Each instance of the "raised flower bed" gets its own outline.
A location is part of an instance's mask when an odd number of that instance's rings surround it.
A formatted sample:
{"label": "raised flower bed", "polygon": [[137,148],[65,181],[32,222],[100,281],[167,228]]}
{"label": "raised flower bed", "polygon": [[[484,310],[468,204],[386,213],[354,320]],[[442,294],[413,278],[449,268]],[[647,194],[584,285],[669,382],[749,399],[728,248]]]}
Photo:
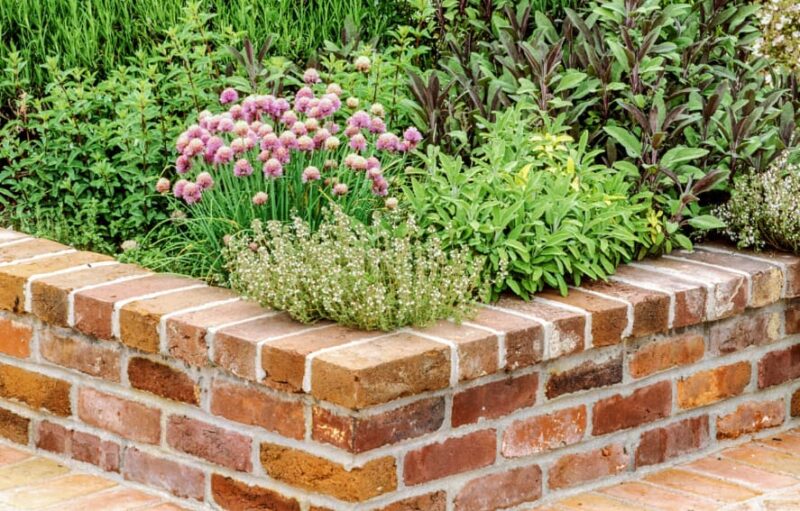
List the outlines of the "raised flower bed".
{"label": "raised flower bed", "polygon": [[190,507],[237,510],[467,510],[526,509],[577,489],[616,480],[657,465],[695,456],[769,428],[779,430],[799,415],[800,258],[777,253],[752,254],[717,245],[621,267],[609,283],[589,283],[565,296],[546,291],[527,302],[505,297],[460,326],[443,321],[430,328],[383,333],[357,331],[326,322],[307,326],[195,280],[153,273],[97,255],[11,231],[0,231],[0,434],[8,440],[56,455],[65,462],[104,471],[178,496]]}

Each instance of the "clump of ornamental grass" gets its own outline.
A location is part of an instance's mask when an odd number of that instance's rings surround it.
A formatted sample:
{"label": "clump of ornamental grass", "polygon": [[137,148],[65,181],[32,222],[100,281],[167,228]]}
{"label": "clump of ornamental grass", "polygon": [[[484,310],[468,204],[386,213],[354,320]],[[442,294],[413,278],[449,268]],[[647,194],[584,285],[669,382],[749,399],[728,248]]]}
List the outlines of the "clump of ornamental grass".
{"label": "clump of ornamental grass", "polygon": [[765,172],[742,175],[736,181],[729,201],[717,209],[716,213],[727,225],[725,232],[740,248],[751,247],[758,249],[769,247],[800,253],[800,164],[790,162],[790,152],[785,152]]}
{"label": "clump of ornamental grass", "polygon": [[759,19],[762,36],[754,43],[754,53],[768,56],[796,72],[800,71],[800,13],[800,4],[795,0],[762,0]]}
{"label": "clump of ornamental grass", "polygon": [[479,282],[480,262],[470,258],[466,249],[444,251],[437,236],[426,236],[410,216],[404,220],[396,213],[385,215],[368,226],[349,218],[340,208],[335,208],[317,230],[313,232],[307,223],[298,217],[290,224],[274,221],[254,222],[251,233],[234,237],[225,251],[232,287],[242,295],[268,307],[287,311],[294,318],[303,322],[330,319],[344,325],[370,330],[390,330],[408,325],[424,326],[443,318],[462,319],[472,312]]}

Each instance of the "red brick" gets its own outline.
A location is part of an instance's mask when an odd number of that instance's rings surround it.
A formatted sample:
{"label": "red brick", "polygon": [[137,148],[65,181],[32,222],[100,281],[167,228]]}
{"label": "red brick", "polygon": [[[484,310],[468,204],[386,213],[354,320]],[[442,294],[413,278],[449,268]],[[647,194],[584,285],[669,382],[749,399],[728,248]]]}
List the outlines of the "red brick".
{"label": "red brick", "polygon": [[462,325],[457,325],[449,321],[440,321],[432,326],[422,329],[416,329],[419,333],[450,341],[457,347],[459,362],[459,381],[471,380],[497,372],[498,368],[498,353],[499,345],[497,336],[493,334],[483,330]]}
{"label": "red brick", "polygon": [[454,510],[459,511],[493,511],[510,507],[527,502],[532,502],[541,497],[542,489],[542,475],[541,470],[537,465],[532,465],[485,476],[471,480],[459,492],[454,501]]}
{"label": "red brick", "polygon": [[200,501],[204,500],[205,475],[199,470],[162,457],[154,456],[134,448],[128,448],[125,452],[123,471],[125,479],[143,484],[148,486],[165,490],[179,497],[193,499]]}
{"label": "red brick", "polygon": [[689,365],[702,359],[705,349],[703,336],[696,334],[684,334],[681,335],[647,343],[631,354],[629,365],[631,375],[636,378],[641,378],[675,367]]}
{"label": "red brick", "polygon": [[36,447],[51,452],[61,454],[65,454],[69,453],[71,432],[62,426],[48,421],[41,421],[36,429]]}
{"label": "red brick", "polygon": [[709,443],[709,423],[706,415],[683,420],[664,427],[648,431],[642,434],[635,456],[636,467],[658,464],[678,456],[702,449]]}
{"label": "red brick", "polygon": [[549,414],[517,420],[509,426],[503,434],[502,443],[502,455],[508,458],[527,456],[577,443],[583,439],[587,426],[587,415],[585,406],[581,406],[560,410]]}
{"label": "red brick", "polygon": [[654,271],[628,265],[619,267],[615,276],[635,285],[639,284],[645,288],[651,287],[672,294],[674,302],[674,314],[672,328],[681,328],[702,323],[706,315],[707,289],[702,284],[672,275],[665,275]]}
{"label": "red brick", "polygon": [[538,386],[538,375],[535,373],[514,378],[510,378],[470,388],[454,395],[453,399],[452,426],[456,427],[477,422],[481,419],[493,419],[507,415],[517,410],[528,407],[533,406],[536,400],[536,393]]}
{"label": "red brick", "polygon": [[628,323],[627,304],[617,300],[613,300],[585,292],[575,288],[566,296],[551,290],[536,295],[542,298],[561,303],[584,310],[591,314],[591,323],[592,343],[593,347],[600,347],[618,344],[622,339]]}
{"label": "red brick", "polygon": [[98,427],[117,434],[123,438],[146,443],[155,444],[159,442],[160,434],[160,411],[129,400],[84,387],[79,389],[78,398],[78,416],[87,424]]}
{"label": "red brick", "polygon": [[736,249],[724,244],[711,243],[707,243],[698,247],[701,250],[707,248],[723,252],[746,255],[777,265],[781,267],[786,281],[786,297],[792,297],[800,296],[800,258],[790,254],[775,251],[767,250],[756,252],[744,249]]}
{"label": "red brick", "polygon": [[13,366],[0,364],[0,396],[9,399],[19,401],[35,409],[42,409],[61,416],[67,416],[71,414],[71,404],[69,395],[71,386],[68,382]]}
{"label": "red brick", "polygon": [[[441,491],[408,498],[392,503],[375,511],[446,511],[447,505],[447,496],[445,492]],[[320,508],[312,507],[309,511],[331,511]]]}
{"label": "red brick", "polygon": [[74,295],[74,310],[75,328],[84,333],[102,339],[112,339],[112,316],[114,304],[117,302],[156,292],[162,292],[198,284],[198,282],[190,279],[165,275],[154,275],[134,280],[108,285],[79,292]]}
{"label": "red brick", "polygon": [[586,314],[574,312],[570,310],[550,305],[542,301],[524,301],[517,298],[506,297],[499,300],[496,305],[501,308],[523,314],[532,318],[538,319],[552,323],[554,328],[551,337],[546,340],[549,349],[545,352],[546,357],[555,358],[579,352],[584,350],[586,329]]}
{"label": "red brick", "polygon": [[0,437],[5,438],[19,444],[27,445],[29,436],[30,419],[19,415],[6,409],[0,408]]}
{"label": "red brick", "polygon": [[798,484],[798,480],[792,477],[765,471],[715,455],[711,455],[686,465],[686,468],[712,476],[737,482],[741,482],[749,485],[765,489],[780,489]]}
{"label": "red brick", "polygon": [[244,424],[261,427],[270,431],[276,432],[284,436],[297,439],[303,439],[305,427],[303,406],[300,402],[284,400],[274,397],[267,393],[252,387],[215,380],[212,387],[211,412],[216,415]]}
{"label": "red brick", "polygon": [[129,360],[128,367],[128,376],[131,387],[152,393],[168,399],[195,405],[199,404],[200,390],[198,385],[188,374],[178,369],[140,357],[134,357]]}
{"label": "red brick", "polygon": [[717,418],[717,439],[735,439],[745,434],[754,433],[768,428],[780,426],[785,421],[785,403],[782,398],[774,401],[750,402],[741,404],[731,413]]}
{"label": "red brick", "polygon": [[738,485],[700,474],[678,469],[668,469],[663,471],[648,475],[645,480],[651,483],[683,492],[700,496],[710,496],[715,500],[722,502],[740,502],[757,496],[761,493]]}
{"label": "red brick", "polygon": [[762,346],[778,340],[780,327],[780,315],[775,312],[760,312],[756,314],[739,316],[711,325],[709,332],[709,348],[712,353],[726,354],[740,351],[750,346]]}
{"label": "red brick", "polygon": [[530,366],[542,361],[544,354],[544,329],[540,322],[484,307],[479,309],[472,323],[477,324],[503,333],[505,337],[506,353],[506,369],[510,371]]}
{"label": "red brick", "polygon": [[609,283],[600,281],[586,282],[582,287],[587,290],[598,292],[612,297],[624,300],[632,304],[634,317],[632,332],[632,337],[640,337],[666,331],[668,327],[670,299],[668,294],[637,287],[618,282]]}
{"label": "red brick", "polygon": [[268,489],[250,485],[218,474],[213,474],[211,478],[211,491],[215,502],[222,508],[228,511],[253,511],[258,510],[281,511],[300,511],[300,506],[297,500],[287,497]]}
{"label": "red brick", "polygon": [[12,245],[0,246],[0,264],[10,263],[11,262],[61,251],[70,248],[66,246],[49,240],[39,239],[31,239],[30,241]]}
{"label": "red brick", "polygon": [[170,416],[167,425],[166,436],[168,445],[173,448],[230,469],[248,472],[252,470],[251,456],[252,440],[233,431],[226,430],[210,424],[184,416]]}
{"label": "red brick", "polygon": [[629,465],[629,456],[623,446],[613,444],[596,450],[563,456],[555,462],[549,471],[548,484],[550,489],[561,489],[575,486],[587,482],[614,475],[626,470]]}
{"label": "red brick", "polygon": [[800,416],[800,388],[792,394],[790,406],[790,412],[792,417],[796,417]]}
{"label": "red brick", "polygon": [[788,348],[768,353],[761,360],[758,365],[758,382],[759,388],[765,388],[784,383],[790,380],[800,378],[800,345],[795,345]]}
{"label": "red brick", "polygon": [[440,443],[428,445],[410,452],[406,456],[404,462],[404,478],[407,485],[415,485],[484,467],[490,465],[495,461],[496,453],[496,430],[482,430],[461,437],[451,438]]}
{"label": "red brick", "polygon": [[120,468],[120,455],[121,451],[120,447],[117,443],[110,441],[105,441],[94,435],[77,431],[73,431],[71,438],[71,454],[73,459],[95,465],[108,472],[119,472]]}
{"label": "red brick", "polygon": [[787,335],[790,335],[800,333],[800,300],[795,300],[787,304],[785,314],[785,330]]}
{"label": "red brick", "polygon": [[603,360],[598,357],[594,357],[601,360],[587,360],[574,367],[553,373],[549,377],[545,389],[545,393],[548,399],[553,399],[562,395],[597,388],[613,385],[621,382],[623,377],[622,358],[621,353]]}
{"label": "red brick", "polygon": [[95,342],[76,336],[59,335],[49,329],[43,329],[40,335],[40,352],[43,358],[57,365],[79,371],[89,375],[116,382],[120,382],[120,351],[117,346],[100,342]]}
{"label": "red brick", "polygon": [[444,421],[445,405],[443,398],[428,398],[387,411],[367,416],[355,416],[339,415],[326,409],[316,406],[313,409],[312,437],[316,440],[334,445],[349,452],[360,453],[386,445],[432,433],[440,429]]}
{"label": "red brick", "polygon": [[744,361],[737,363],[699,372],[685,378],[680,379],[677,383],[677,402],[679,407],[683,409],[689,409],[703,406],[741,394],[749,383],[751,378],[751,367],[749,362]]}
{"label": "red brick", "polygon": [[255,318],[268,312],[255,303],[244,301],[237,301],[216,306],[208,309],[176,315],[167,319],[166,323],[167,347],[170,357],[180,360],[188,364],[199,367],[207,367],[210,362],[206,336],[209,329],[231,323]]}
{"label": "red brick", "polygon": [[11,319],[0,318],[0,353],[19,358],[28,358],[30,355],[30,343],[32,339],[33,330],[30,326]]}
{"label": "red brick", "polygon": [[670,382],[664,381],[637,390],[627,396],[617,395],[598,401],[593,408],[593,425],[592,434],[596,436],[641,425],[669,416],[672,408],[672,390]]}

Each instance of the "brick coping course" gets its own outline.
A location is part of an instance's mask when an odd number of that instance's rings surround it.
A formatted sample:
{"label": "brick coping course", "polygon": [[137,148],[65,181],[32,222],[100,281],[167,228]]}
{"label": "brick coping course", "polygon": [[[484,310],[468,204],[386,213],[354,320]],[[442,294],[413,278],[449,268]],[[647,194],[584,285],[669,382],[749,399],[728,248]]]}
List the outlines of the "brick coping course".
{"label": "brick coping course", "polygon": [[607,282],[588,282],[565,297],[546,291],[527,303],[510,297],[483,308],[463,326],[444,321],[425,329],[408,328],[392,333],[355,331],[326,321],[306,326],[222,290],[185,277],[161,274],[0,228],[0,436],[97,467],[192,501],[212,503],[218,509],[244,509],[257,503],[279,510],[325,511],[330,509],[483,511],[502,508],[472,496],[499,487],[509,496],[501,507],[509,509],[623,473],[707,450],[768,428],[781,426],[800,414],[800,345],[800,258],[780,253],[755,254],[716,244],[624,266]]}

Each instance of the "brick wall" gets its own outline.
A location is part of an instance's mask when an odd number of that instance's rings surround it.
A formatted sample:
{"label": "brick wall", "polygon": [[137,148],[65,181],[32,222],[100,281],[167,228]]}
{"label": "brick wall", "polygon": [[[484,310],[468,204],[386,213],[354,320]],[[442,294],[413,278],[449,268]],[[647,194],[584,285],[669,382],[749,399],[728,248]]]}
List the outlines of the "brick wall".
{"label": "brick wall", "polygon": [[0,229],[0,433],[5,439],[172,494],[199,509],[443,511],[525,510],[576,489],[618,480],[631,472],[696,455],[766,430],[787,427],[800,410],[800,258],[779,254],[748,254],[715,245],[625,267],[608,283],[588,283],[566,297],[545,292],[528,303],[508,298],[484,309],[460,327],[445,321],[427,329],[409,329],[394,333],[358,332],[327,322],[308,326],[191,279],[154,273],[47,241]]}

